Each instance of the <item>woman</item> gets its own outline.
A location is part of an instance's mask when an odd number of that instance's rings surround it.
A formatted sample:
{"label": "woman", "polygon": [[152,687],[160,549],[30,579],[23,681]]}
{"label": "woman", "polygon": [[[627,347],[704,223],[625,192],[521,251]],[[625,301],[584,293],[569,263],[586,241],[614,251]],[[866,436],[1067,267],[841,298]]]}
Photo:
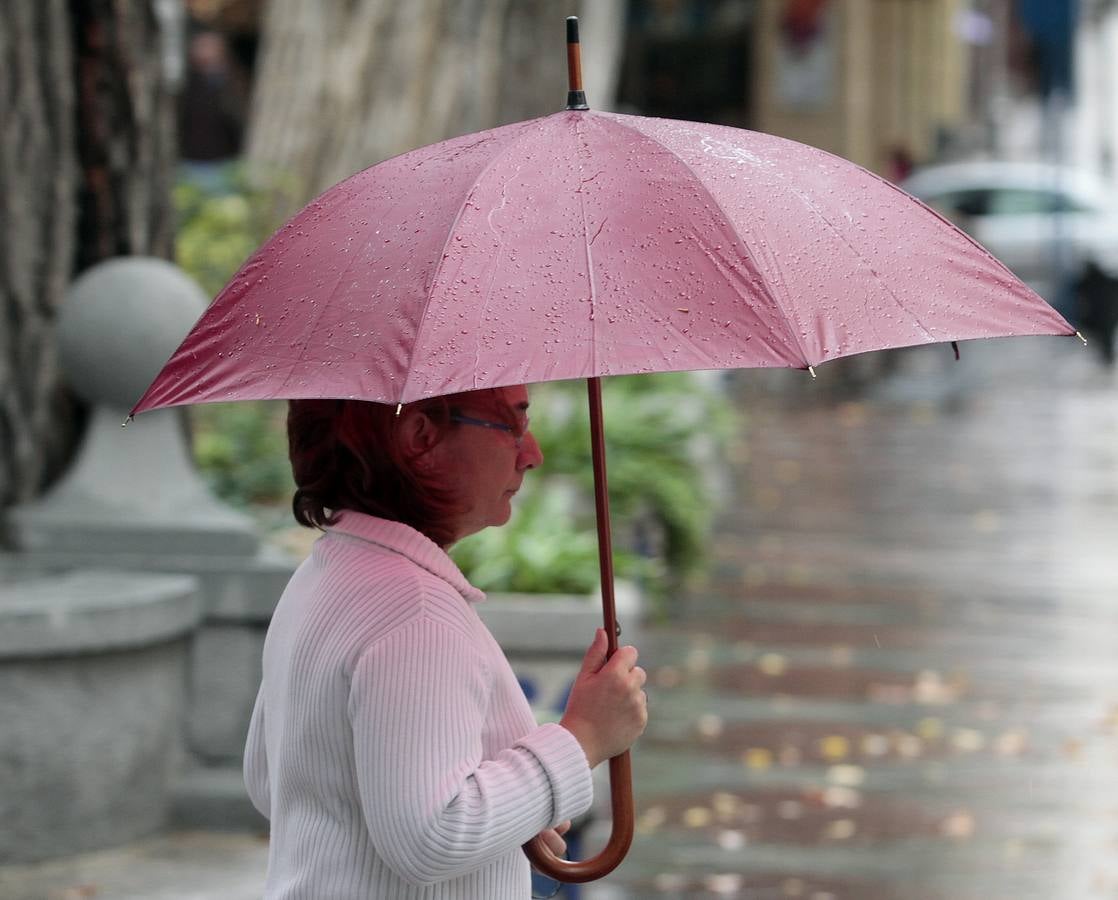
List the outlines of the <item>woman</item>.
{"label": "woman", "polygon": [[252,801],[272,823],[266,898],[339,898],[454,898],[458,900],[527,900],[531,875],[520,846],[539,833],[558,854],[563,851],[562,830],[591,804],[591,768],[628,748],[643,730],[647,719],[643,672],[632,647],[621,648],[607,663],[602,629],[588,650],[561,723],[538,726],[506,660],[473,608],[485,596],[469,584],[445,552],[455,541],[480,529],[504,524],[525,474],[542,463],[542,454],[529,429],[525,386],[473,392],[393,407],[354,401],[291,401],[288,424],[297,520],[325,531],[280,598],[265,641],[262,683],[252,718],[245,753],[245,778]]}

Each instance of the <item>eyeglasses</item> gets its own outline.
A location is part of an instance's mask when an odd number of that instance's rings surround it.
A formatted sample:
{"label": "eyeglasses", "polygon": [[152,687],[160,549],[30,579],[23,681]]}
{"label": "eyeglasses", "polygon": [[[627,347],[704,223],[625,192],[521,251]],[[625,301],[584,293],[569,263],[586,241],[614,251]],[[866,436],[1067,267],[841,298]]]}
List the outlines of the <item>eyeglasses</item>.
{"label": "eyeglasses", "polygon": [[521,449],[528,430],[526,423],[524,428],[519,430],[506,423],[481,419],[457,413],[451,413],[449,418],[451,422],[482,427],[509,433],[513,438],[515,446],[518,450]]}

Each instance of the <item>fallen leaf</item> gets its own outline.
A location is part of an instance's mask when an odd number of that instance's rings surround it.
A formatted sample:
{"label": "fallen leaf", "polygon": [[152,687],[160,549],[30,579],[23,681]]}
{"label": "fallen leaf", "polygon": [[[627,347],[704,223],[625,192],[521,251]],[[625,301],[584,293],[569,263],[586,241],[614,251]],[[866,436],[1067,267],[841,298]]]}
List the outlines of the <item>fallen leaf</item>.
{"label": "fallen leaf", "polygon": [[777,807],[777,813],[778,817],[785,820],[792,821],[799,819],[803,813],[803,804],[795,800],[784,800],[779,803]]}
{"label": "fallen leaf", "polygon": [[881,734],[871,733],[862,736],[861,741],[861,750],[863,754],[873,757],[880,757],[886,755],[889,751],[892,745],[888,737]]}
{"label": "fallen leaf", "polygon": [[956,749],[963,752],[975,752],[980,750],[986,745],[986,738],[984,734],[974,729],[962,728],[955,728],[951,734],[950,743]]}
{"label": "fallen leaf", "polygon": [[734,873],[708,875],[704,880],[703,884],[705,889],[717,894],[735,894],[739,892],[744,881],[743,876]]}
{"label": "fallen leaf", "polygon": [[717,840],[718,845],[723,849],[728,851],[737,850],[743,847],[746,843],[745,835],[741,831],[733,830],[723,830],[718,833]]}
{"label": "fallen leaf", "polygon": [[687,809],[682,816],[682,821],[685,826],[689,828],[701,828],[709,826],[713,820],[713,816],[710,810],[704,807],[695,806]]}
{"label": "fallen leaf", "polygon": [[866,775],[865,769],[860,766],[852,765],[834,765],[827,770],[827,779],[830,783],[850,787],[858,786],[864,783]]}
{"label": "fallen leaf", "polygon": [[740,797],[726,792],[717,792],[711,796],[711,806],[720,821],[728,821],[734,818],[740,811],[742,804]]}
{"label": "fallen leaf", "polygon": [[825,806],[831,808],[847,808],[851,809],[860,808],[862,801],[862,796],[860,792],[852,788],[840,785],[833,785],[824,789],[822,793],[822,801]]}
{"label": "fallen leaf", "polygon": [[934,717],[927,717],[919,721],[916,728],[917,734],[926,741],[935,741],[941,739],[944,733],[944,724],[941,719]]}
{"label": "fallen leaf", "polygon": [[661,892],[668,892],[683,891],[687,886],[688,879],[685,875],[678,873],[657,873],[654,877],[653,881],[656,889]]}
{"label": "fallen leaf", "polygon": [[660,806],[653,806],[644,811],[637,820],[636,829],[642,833],[651,833],[655,831],[667,821],[667,814],[664,808]]}
{"label": "fallen leaf", "polygon": [[850,743],[848,739],[841,735],[829,735],[820,739],[818,743],[819,750],[824,759],[830,762],[836,762],[844,759],[848,757],[850,750]]}
{"label": "fallen leaf", "polygon": [[940,825],[940,831],[944,836],[956,839],[964,839],[971,838],[975,831],[975,820],[972,814],[966,810],[961,810],[953,813],[943,820]]}
{"label": "fallen leaf", "polygon": [[823,833],[824,838],[830,840],[847,840],[855,835],[857,831],[857,826],[854,820],[848,819],[839,819],[828,823]]}
{"label": "fallen leaf", "polygon": [[675,666],[664,666],[659,668],[654,672],[653,681],[657,686],[667,688],[673,688],[681,684],[683,677],[680,671]]}
{"label": "fallen leaf", "polygon": [[779,751],[778,758],[781,765],[787,768],[792,768],[800,765],[802,761],[802,753],[799,748],[793,745],[783,745]]}
{"label": "fallen leaf", "polygon": [[742,760],[746,767],[753,770],[766,770],[772,766],[773,758],[772,752],[766,748],[760,748],[754,747],[746,750],[742,756]]}
{"label": "fallen leaf", "polygon": [[717,738],[723,733],[724,727],[723,719],[718,715],[711,713],[707,713],[700,716],[696,723],[696,730],[702,738],[710,740]]}
{"label": "fallen leaf", "polygon": [[1013,729],[1003,733],[996,738],[994,746],[995,752],[1002,756],[1018,756],[1025,751],[1028,741],[1028,734],[1022,729]]}
{"label": "fallen leaf", "polygon": [[783,655],[776,653],[766,653],[760,657],[757,663],[757,667],[765,676],[776,677],[784,674],[787,667],[787,660]]}
{"label": "fallen leaf", "polygon": [[894,743],[897,753],[904,758],[909,759],[915,759],[922,755],[924,747],[924,743],[920,738],[915,735],[906,733],[898,733],[894,735]]}

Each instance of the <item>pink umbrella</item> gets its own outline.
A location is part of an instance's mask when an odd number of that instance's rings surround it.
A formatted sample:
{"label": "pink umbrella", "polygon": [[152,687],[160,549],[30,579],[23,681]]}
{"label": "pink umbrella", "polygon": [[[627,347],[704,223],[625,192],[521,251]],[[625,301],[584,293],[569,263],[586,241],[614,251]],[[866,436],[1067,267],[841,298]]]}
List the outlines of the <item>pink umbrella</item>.
{"label": "pink umbrella", "polygon": [[[603,613],[612,651],[617,649],[598,377],[645,372],[779,366],[802,368],[868,350],[1008,335],[1076,333],[1066,321],[968,236],[890,183],[837,156],[778,137],[720,126],[588,111],[578,71],[577,23],[567,22],[571,91],[566,111],[426,146],[373,166],[330,189],[299,212],[250,258],[210,306],[131,412],[199,402],[280,398],[351,398],[395,404],[458,391],[571,378],[588,378],[603,581]],[[610,872],[626,854],[634,829],[628,754],[610,761],[615,818],[610,842],[598,857],[581,862],[558,861],[539,844],[531,853],[538,869],[565,881],[588,881]]]}

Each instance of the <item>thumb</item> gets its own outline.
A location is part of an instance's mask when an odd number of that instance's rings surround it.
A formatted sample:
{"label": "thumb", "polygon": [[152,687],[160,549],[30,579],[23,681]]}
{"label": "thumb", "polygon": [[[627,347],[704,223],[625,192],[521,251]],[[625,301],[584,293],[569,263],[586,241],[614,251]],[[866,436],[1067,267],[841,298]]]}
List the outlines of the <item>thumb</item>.
{"label": "thumb", "polygon": [[581,668],[584,673],[595,673],[605,664],[608,646],[604,628],[597,628],[593,641],[587,650]]}

